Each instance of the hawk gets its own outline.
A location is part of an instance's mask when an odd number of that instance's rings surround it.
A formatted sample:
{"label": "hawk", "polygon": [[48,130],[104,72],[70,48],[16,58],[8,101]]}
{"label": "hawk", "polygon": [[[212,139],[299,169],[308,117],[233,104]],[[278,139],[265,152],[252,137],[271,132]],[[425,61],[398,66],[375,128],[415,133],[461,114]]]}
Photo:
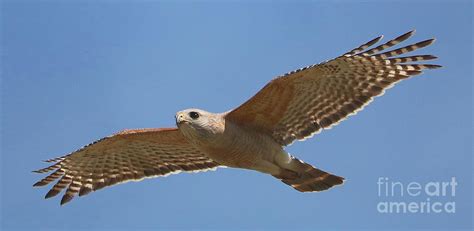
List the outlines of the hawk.
{"label": "hawk", "polygon": [[435,56],[430,55],[398,56],[431,45],[435,39],[430,39],[389,51],[385,50],[411,37],[415,31],[411,31],[371,49],[382,37],[382,35],[332,60],[309,66],[287,73],[272,80],[255,95],[235,109],[222,113],[212,113],[198,109],[189,109],[178,112],[175,117],[177,127],[125,130],[101,139],[67,155],[45,161],[55,163],[50,166],[33,172],[42,173],[53,172],[33,185],[44,186],[58,180],[44,198],[50,198],[66,190],[61,200],[61,205],[70,201],[77,195],[82,196],[107,186],[182,172],[196,172],[212,170],[218,167],[228,167],[248,169],[271,175],[286,184],[301,192],[310,192],[326,190],[344,182],[344,178],[328,173],[298,159],[285,151],[284,147],[296,140],[302,140],[331,127],[359,111],[375,97],[383,94],[385,89],[392,87],[397,82],[419,74],[425,69],[433,69],[441,66],[430,64],[421,64],[417,61],[433,60]]}

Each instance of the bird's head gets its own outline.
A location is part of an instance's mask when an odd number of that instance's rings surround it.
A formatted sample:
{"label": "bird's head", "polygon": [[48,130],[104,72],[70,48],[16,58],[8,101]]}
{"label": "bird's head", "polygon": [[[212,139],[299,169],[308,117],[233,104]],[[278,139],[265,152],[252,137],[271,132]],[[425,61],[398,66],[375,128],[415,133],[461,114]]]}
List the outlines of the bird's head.
{"label": "bird's head", "polygon": [[225,124],[224,120],[221,114],[216,114],[208,112],[203,110],[197,109],[188,109],[181,111],[177,112],[175,117],[176,119],[176,124],[186,137],[194,139],[198,138],[201,139],[205,138],[209,138],[216,134],[223,132]]}

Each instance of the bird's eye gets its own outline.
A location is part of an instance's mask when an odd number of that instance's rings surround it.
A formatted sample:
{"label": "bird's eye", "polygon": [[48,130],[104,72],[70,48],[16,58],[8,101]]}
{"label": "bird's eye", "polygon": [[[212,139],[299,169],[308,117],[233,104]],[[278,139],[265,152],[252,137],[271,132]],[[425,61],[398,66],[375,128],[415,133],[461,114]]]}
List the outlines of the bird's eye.
{"label": "bird's eye", "polygon": [[194,120],[199,118],[200,114],[199,116],[199,113],[192,111],[194,112],[190,112],[189,115],[193,120],[194,118]]}

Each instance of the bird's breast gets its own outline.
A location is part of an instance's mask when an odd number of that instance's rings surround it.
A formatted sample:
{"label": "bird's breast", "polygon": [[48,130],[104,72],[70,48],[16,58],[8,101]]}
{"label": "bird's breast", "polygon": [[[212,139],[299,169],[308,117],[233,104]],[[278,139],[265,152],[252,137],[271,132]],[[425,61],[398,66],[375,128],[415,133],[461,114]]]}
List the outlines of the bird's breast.
{"label": "bird's breast", "polygon": [[231,167],[246,168],[250,168],[256,164],[260,159],[269,159],[273,158],[273,153],[277,153],[281,150],[281,146],[275,142],[272,138],[264,134],[261,134],[251,130],[243,128],[237,125],[226,123],[226,127],[223,133],[217,135],[208,141],[200,144],[202,150],[212,159],[221,164]]}

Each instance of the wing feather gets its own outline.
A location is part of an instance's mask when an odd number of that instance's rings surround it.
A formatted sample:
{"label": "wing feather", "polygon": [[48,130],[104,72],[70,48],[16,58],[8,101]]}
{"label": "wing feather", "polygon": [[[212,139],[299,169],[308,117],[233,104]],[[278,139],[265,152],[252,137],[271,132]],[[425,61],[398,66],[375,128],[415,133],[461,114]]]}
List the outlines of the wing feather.
{"label": "wing feather", "polygon": [[385,50],[406,40],[413,35],[415,31],[411,31],[374,48],[368,49],[380,40],[382,36],[376,38],[332,60],[302,68],[288,73],[273,80],[248,101],[225,115],[226,119],[241,125],[253,128],[263,133],[269,134],[282,145],[287,145],[298,139],[304,139],[335,125],[349,116],[359,111],[376,97],[399,81],[421,73],[426,69],[432,69],[440,67],[440,65],[411,63],[421,61],[436,59],[433,55],[420,55],[401,57],[395,57],[427,46],[433,43],[434,39],[430,39],[389,51]]}
{"label": "wing feather", "polygon": [[126,130],[92,143],[68,155],[48,160],[46,162],[55,162],[53,165],[33,172],[41,173],[54,172],[34,184],[34,186],[44,186],[58,180],[44,198],[54,197],[64,190],[66,190],[61,200],[61,204],[65,204],[73,199],[75,195],[83,196],[107,186],[134,180],[141,180],[145,178],[162,176],[183,171],[188,172],[206,171],[218,167],[217,163],[205,156],[205,154],[193,147],[175,127],[171,129],[148,129]]}

